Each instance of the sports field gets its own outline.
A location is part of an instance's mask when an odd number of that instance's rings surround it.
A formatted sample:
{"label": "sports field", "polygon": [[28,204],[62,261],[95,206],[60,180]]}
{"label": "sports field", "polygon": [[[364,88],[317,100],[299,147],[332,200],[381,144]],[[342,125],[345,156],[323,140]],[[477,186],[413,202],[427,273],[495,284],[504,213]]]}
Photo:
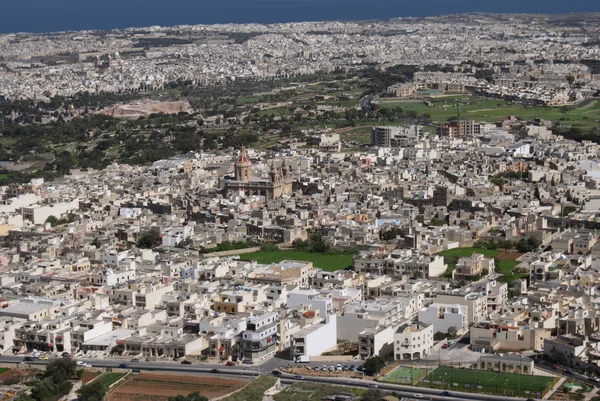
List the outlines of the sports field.
{"label": "sports field", "polygon": [[389,373],[383,378],[379,380],[383,382],[397,384],[404,384],[411,385],[415,384],[424,377],[427,371],[425,369],[411,368],[399,366],[395,369]]}
{"label": "sports field", "polygon": [[254,260],[261,264],[266,264],[277,263],[286,260],[294,260],[312,262],[314,266],[322,269],[326,271],[333,271],[345,269],[351,267],[353,263],[353,257],[350,255],[345,255],[327,254],[307,252],[297,251],[285,251],[258,251],[241,255],[240,258],[244,260]]}
{"label": "sports field", "polygon": [[460,369],[442,366],[436,369],[420,382],[420,386],[446,389],[450,390],[472,392],[480,392],[499,395],[521,397],[528,397],[537,398],[541,397],[546,389],[551,386],[555,378],[542,376],[521,375],[488,371]]}

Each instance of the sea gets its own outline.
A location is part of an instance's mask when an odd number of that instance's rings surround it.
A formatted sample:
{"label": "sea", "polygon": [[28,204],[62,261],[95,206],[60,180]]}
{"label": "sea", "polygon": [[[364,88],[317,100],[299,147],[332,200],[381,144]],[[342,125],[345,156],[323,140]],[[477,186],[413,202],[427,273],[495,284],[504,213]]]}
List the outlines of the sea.
{"label": "sea", "polygon": [[29,32],[35,33],[97,29],[105,30],[158,25],[167,26],[186,24],[243,23],[279,23],[305,21],[358,20],[383,19],[402,17],[418,17],[471,12],[506,13],[563,13],[600,12],[600,0],[315,0],[0,0],[0,33]]}

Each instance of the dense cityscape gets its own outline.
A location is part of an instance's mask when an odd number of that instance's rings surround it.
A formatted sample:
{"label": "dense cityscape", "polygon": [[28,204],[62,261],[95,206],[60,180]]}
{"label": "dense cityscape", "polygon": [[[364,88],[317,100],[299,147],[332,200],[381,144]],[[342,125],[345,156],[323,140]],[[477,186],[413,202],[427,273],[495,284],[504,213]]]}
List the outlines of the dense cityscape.
{"label": "dense cityscape", "polygon": [[0,397],[20,401],[79,400],[83,401],[322,400],[597,400],[600,362],[600,14],[530,15],[464,14],[380,21],[150,27],[119,30],[0,35]]}

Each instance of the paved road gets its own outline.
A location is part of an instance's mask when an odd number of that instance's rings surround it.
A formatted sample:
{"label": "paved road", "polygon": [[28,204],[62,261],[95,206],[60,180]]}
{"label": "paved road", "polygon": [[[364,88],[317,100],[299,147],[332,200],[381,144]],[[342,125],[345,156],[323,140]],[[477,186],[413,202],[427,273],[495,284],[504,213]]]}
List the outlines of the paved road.
{"label": "paved road", "polygon": [[[451,397],[443,397],[441,390],[430,389],[384,383],[376,383],[359,379],[320,377],[307,377],[297,380],[294,375],[282,374],[281,379],[283,383],[292,383],[302,381],[365,388],[371,388],[375,386],[380,389],[394,391],[403,396],[412,397],[421,394],[423,398],[436,401],[452,399],[471,400],[484,400],[497,401],[524,400],[520,398],[453,392]],[[161,371],[209,373],[216,366],[222,375],[260,376],[259,367],[253,365],[229,367],[222,365],[202,365],[198,364],[184,365],[174,362],[150,362],[128,363],[130,369]],[[92,364],[92,367],[117,368],[122,364],[123,360],[108,359],[102,360],[90,359],[77,359]],[[23,363],[24,356],[0,356],[0,363]],[[31,365],[44,365],[50,362],[37,360],[32,362],[25,362]]]}

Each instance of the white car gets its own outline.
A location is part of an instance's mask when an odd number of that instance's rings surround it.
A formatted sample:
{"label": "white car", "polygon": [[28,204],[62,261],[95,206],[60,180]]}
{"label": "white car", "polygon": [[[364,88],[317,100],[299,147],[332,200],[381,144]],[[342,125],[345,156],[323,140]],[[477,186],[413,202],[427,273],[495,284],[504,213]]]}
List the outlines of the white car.
{"label": "white car", "polygon": [[415,394],[414,397],[417,398],[423,398],[423,395],[421,394]]}
{"label": "white car", "polygon": [[77,366],[86,366],[86,363],[83,361],[78,360],[76,363]]}

